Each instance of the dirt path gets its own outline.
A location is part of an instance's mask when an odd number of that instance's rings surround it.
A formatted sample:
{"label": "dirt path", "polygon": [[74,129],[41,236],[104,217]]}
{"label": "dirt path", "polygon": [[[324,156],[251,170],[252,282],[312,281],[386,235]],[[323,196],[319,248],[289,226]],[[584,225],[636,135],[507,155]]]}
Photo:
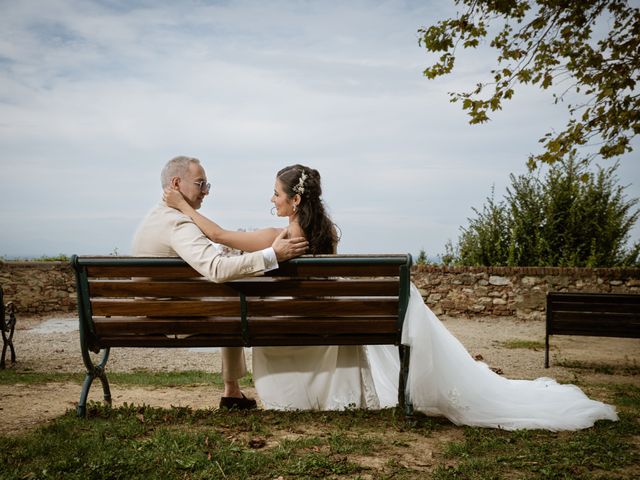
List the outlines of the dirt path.
{"label": "dirt path", "polygon": [[[552,368],[543,369],[544,349],[518,348],[506,348],[504,343],[516,340],[544,342],[544,322],[519,322],[511,318],[463,319],[443,318],[445,325],[465,346],[473,356],[480,356],[491,367],[500,369],[506,377],[530,379],[546,376],[565,383],[583,381],[596,385],[600,383],[615,383],[640,385],[640,376],[625,374],[619,366],[636,365],[640,355],[640,339],[611,339],[587,337],[552,337]],[[8,364],[8,368],[23,371],[83,372],[75,316],[58,316],[54,318],[19,318],[14,338],[18,362],[14,365]],[[0,434],[15,434],[48,421],[76,407],[81,386],[74,383],[50,383],[37,385],[23,384],[0,385]],[[201,370],[219,372],[220,358],[218,351],[179,349],[113,349],[107,366],[110,371],[130,371],[144,369],[159,371]],[[187,406],[194,408],[214,408],[218,403],[222,391],[217,387],[200,385],[165,388],[151,387],[124,387],[112,384],[113,405],[118,406],[124,403],[145,404],[162,407]],[[612,366],[613,374],[563,368],[557,364],[563,360]],[[97,383],[91,390],[90,400],[101,401],[101,388]],[[596,388],[586,392],[600,400],[607,401]],[[250,349],[246,353],[249,367],[251,363]],[[255,391],[248,389],[247,393],[255,397]]]}

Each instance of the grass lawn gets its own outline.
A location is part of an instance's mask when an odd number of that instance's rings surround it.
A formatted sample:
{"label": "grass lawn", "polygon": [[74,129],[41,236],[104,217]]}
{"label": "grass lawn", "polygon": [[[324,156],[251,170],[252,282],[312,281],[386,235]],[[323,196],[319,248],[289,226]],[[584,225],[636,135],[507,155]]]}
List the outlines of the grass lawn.
{"label": "grass lawn", "polygon": [[[454,426],[446,419],[421,416],[405,419],[398,410],[325,412],[279,412],[269,411],[235,412],[126,405],[115,408],[91,402],[87,419],[78,419],[72,409],[47,425],[20,435],[0,437],[0,478],[15,479],[268,479],[313,478],[412,479],[424,478],[447,479],[539,478],[580,479],[640,479],[640,389],[631,385],[602,385],[580,385],[586,389],[593,388],[606,393],[620,413],[620,422],[598,422],[594,428],[575,432],[522,431],[515,432]],[[199,383],[211,377],[197,371],[152,375],[112,375],[112,384],[132,384],[181,385]],[[56,381],[55,375],[33,374],[29,378],[1,371],[0,379],[3,383]],[[78,380],[60,376],[59,381]]]}

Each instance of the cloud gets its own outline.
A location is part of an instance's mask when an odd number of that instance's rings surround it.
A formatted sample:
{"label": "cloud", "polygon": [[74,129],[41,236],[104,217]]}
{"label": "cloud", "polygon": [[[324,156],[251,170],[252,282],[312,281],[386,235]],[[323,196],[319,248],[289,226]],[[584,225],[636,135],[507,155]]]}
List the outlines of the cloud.
{"label": "cloud", "polygon": [[[527,155],[538,150],[537,138],[549,129],[564,124],[564,110],[536,91],[525,89],[486,125],[470,127],[458,106],[449,104],[447,91],[470,89],[489,63],[482,50],[465,56],[455,76],[428,82],[421,73],[431,58],[417,44],[418,28],[451,14],[453,7],[444,2],[386,1],[335,2],[247,1],[230,2],[108,1],[53,0],[48,2],[4,2],[0,28],[0,186],[6,201],[0,207],[0,255],[76,253],[109,253],[116,247],[125,254],[138,221],[159,198],[159,171],[167,160],[181,153],[201,157],[214,187],[202,210],[229,228],[259,227],[284,222],[268,214],[275,172],[287,164],[308,163],[322,172],[326,203],[343,232],[341,248],[346,251],[442,252],[446,239],[455,238],[474,206],[480,206],[494,184],[497,193],[504,190],[510,172],[522,173]],[[634,163],[624,160],[624,177],[635,180],[640,177]]]}

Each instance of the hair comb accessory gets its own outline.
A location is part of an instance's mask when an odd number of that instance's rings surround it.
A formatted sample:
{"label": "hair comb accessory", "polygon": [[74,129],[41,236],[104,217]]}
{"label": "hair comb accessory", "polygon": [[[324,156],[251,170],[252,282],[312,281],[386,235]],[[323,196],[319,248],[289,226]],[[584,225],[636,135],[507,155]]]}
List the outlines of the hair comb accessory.
{"label": "hair comb accessory", "polygon": [[296,185],[291,189],[296,193],[301,195],[305,193],[305,188],[304,183],[307,178],[306,174],[303,169],[299,178],[297,185]]}

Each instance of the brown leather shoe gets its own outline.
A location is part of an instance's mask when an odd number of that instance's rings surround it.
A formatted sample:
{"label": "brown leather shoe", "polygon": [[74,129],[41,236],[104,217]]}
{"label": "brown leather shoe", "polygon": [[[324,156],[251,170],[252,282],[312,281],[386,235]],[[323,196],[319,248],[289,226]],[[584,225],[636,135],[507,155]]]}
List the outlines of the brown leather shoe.
{"label": "brown leather shoe", "polygon": [[257,403],[255,399],[249,398],[242,394],[242,398],[232,397],[221,397],[219,405],[220,408],[243,410],[249,410],[257,408]]}

